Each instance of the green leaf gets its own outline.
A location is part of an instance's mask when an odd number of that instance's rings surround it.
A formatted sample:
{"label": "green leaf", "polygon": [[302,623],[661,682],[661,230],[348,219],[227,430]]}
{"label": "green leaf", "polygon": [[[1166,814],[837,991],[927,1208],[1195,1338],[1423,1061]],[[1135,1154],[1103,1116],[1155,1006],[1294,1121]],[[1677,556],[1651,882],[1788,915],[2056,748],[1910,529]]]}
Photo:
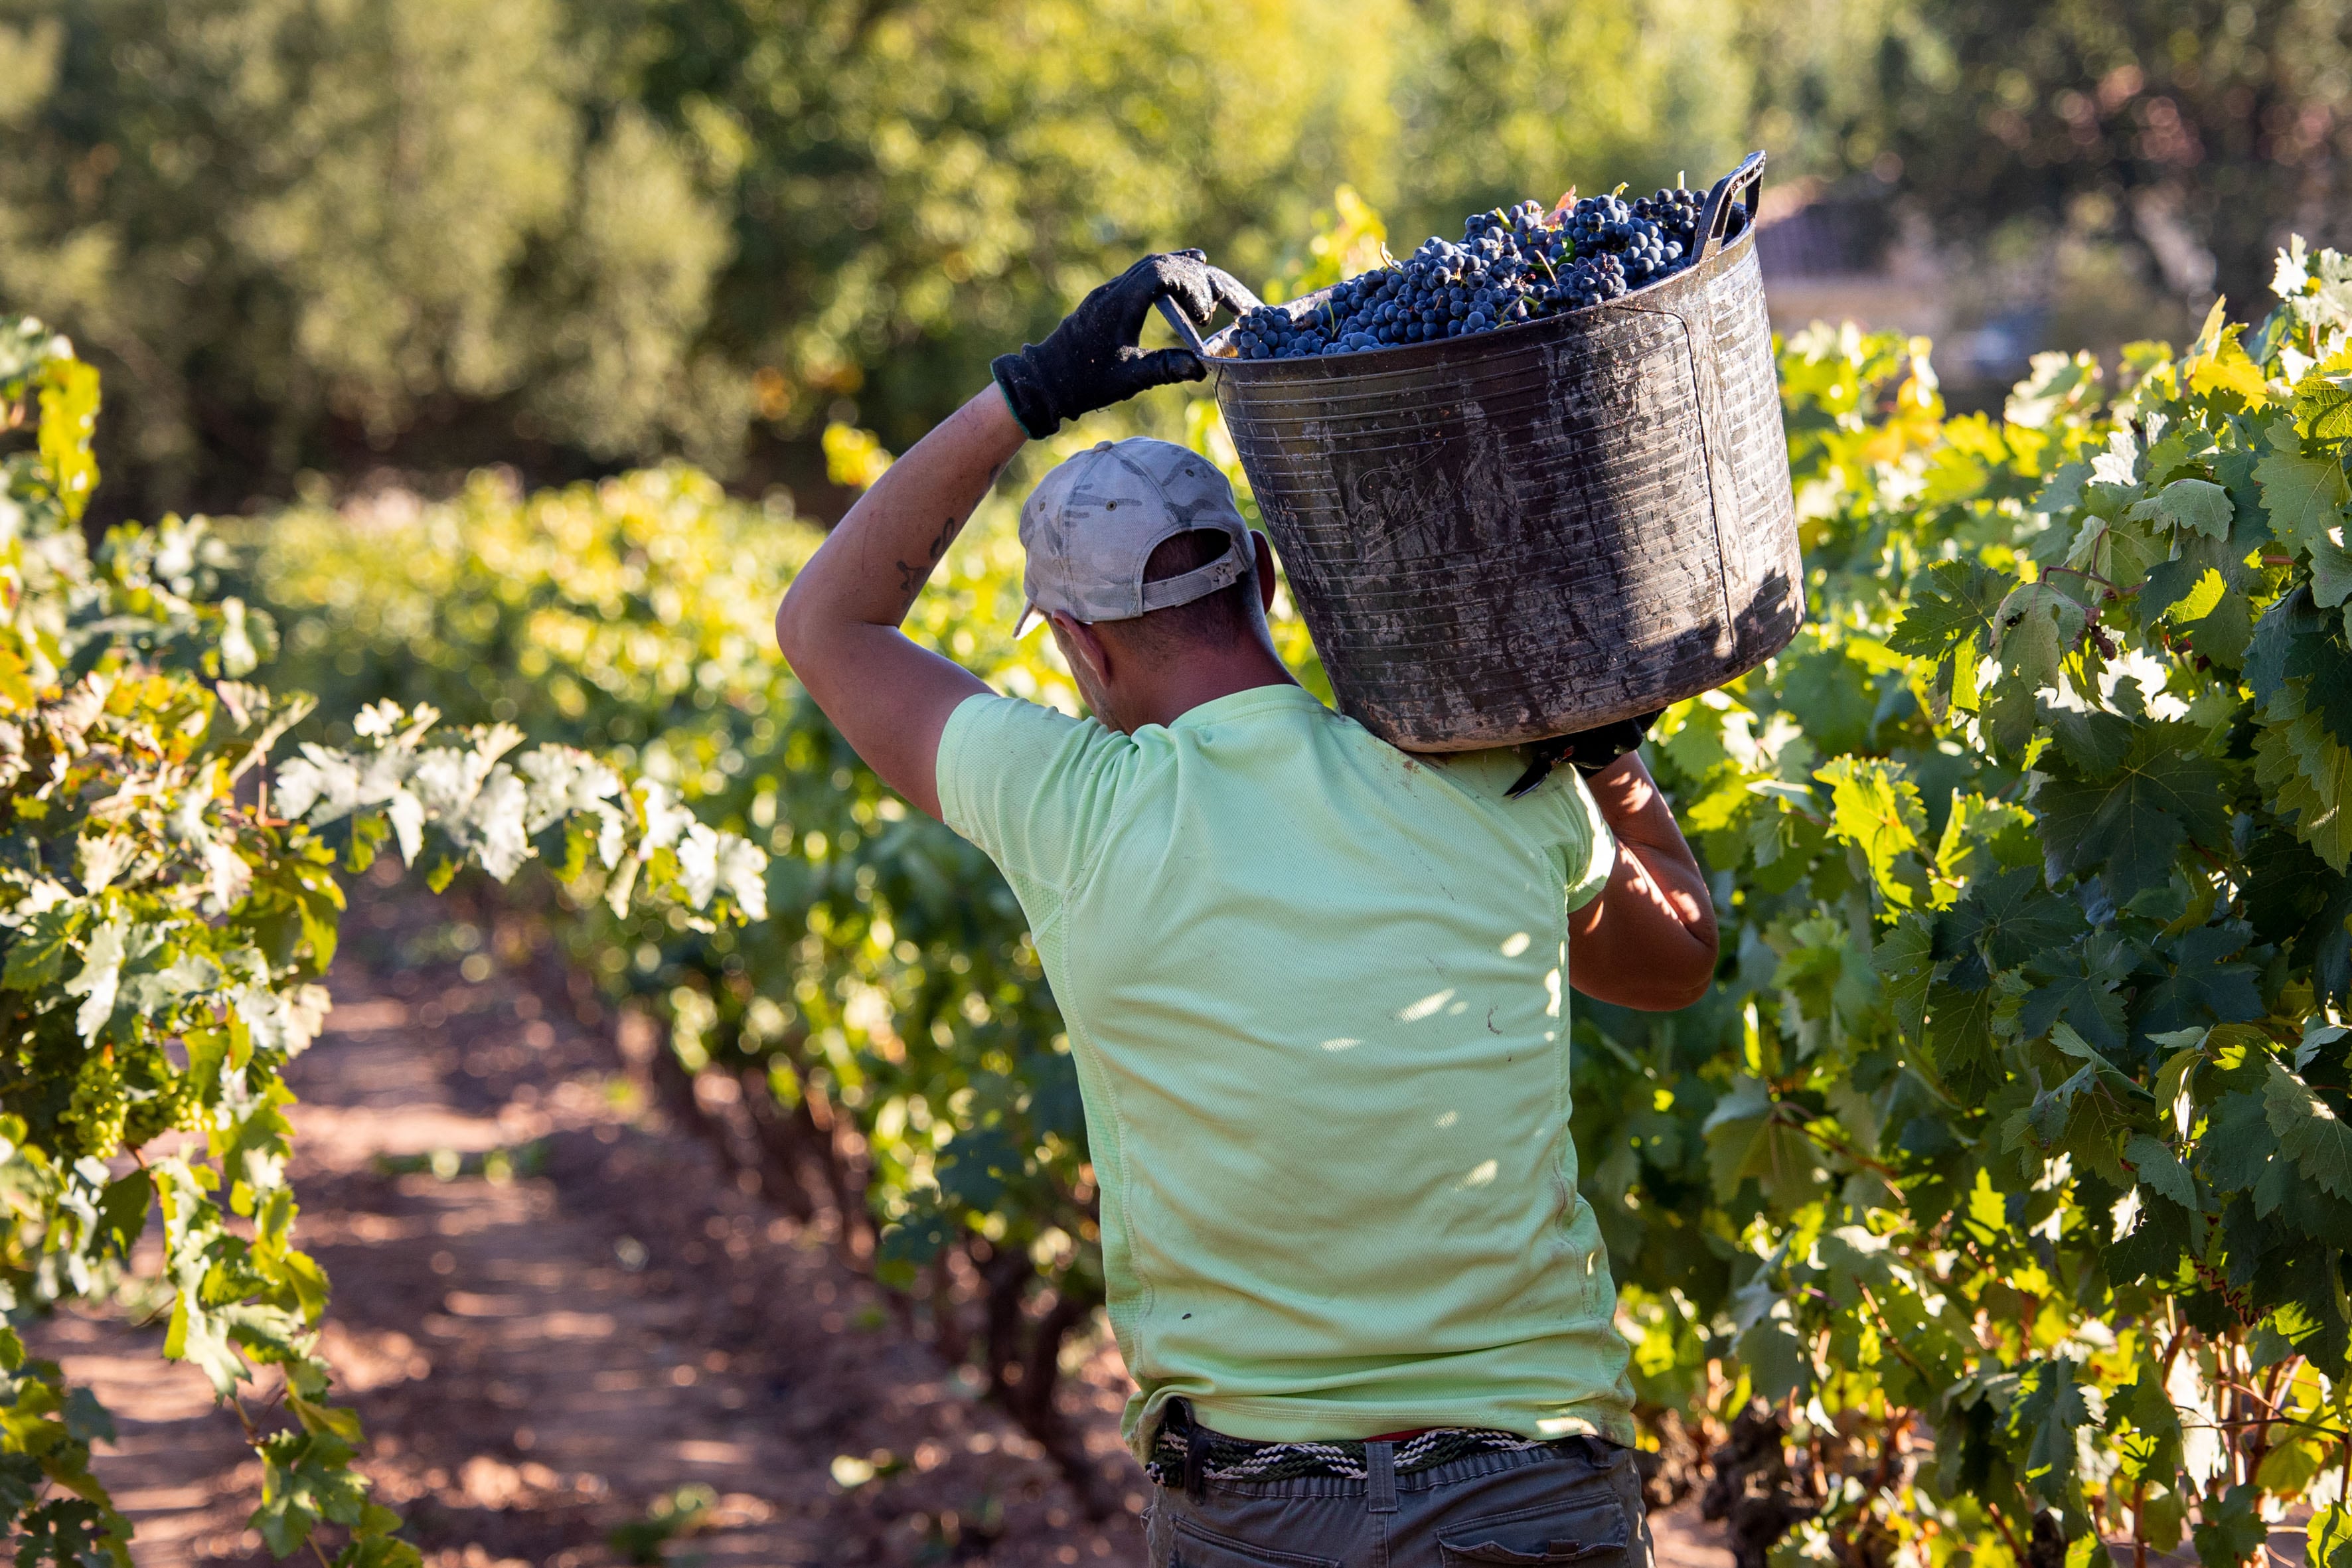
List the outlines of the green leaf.
{"label": "green leaf", "polygon": [[1775,1299],[1765,1315],[1740,1334],[1737,1346],[1739,1360],[1747,1369],[1757,1395],[1774,1404],[1793,1394],[1810,1392],[1818,1374],[1806,1342],[1797,1331],[1788,1301]]}
{"label": "green leaf", "polygon": [[1872,966],[1885,983],[1886,993],[1896,1026],[1907,1038],[1920,1038],[1924,1028],[1927,999],[1934,970],[1932,931],[1923,916],[1906,913],[1878,937],[1872,952]]}
{"label": "green leaf", "polygon": [[0,987],[23,992],[37,992],[58,983],[63,974],[65,961],[71,952],[71,942],[80,929],[86,910],[78,904],[59,905],[35,916],[18,931],[7,946],[5,973],[0,974]]}
{"label": "green leaf", "polygon": [[133,928],[128,921],[118,916],[94,932],[84,951],[82,966],[75,977],[63,985],[64,994],[85,998],[76,1016],[76,1030],[85,1044],[92,1042],[110,1019],[115,1006],[124,959]]}
{"label": "green leaf", "polygon": [[2293,550],[2305,551],[2342,521],[2341,510],[2348,496],[2343,464],[2337,457],[2310,458],[2303,456],[2293,419],[2281,414],[2267,427],[2273,449],[2259,459],[2254,468],[2273,533]]}
{"label": "green leaf", "polygon": [[2262,1179],[2280,1144],[2272,1129],[2264,1097],[2249,1091],[2233,1091],[2221,1097],[2210,1110],[2207,1133],[2198,1142],[2198,1163],[2207,1181],[2222,1193],[2250,1190]]}
{"label": "green leaf", "polygon": [[2267,1539],[2268,1526],[2260,1514],[2260,1488],[2252,1483],[2233,1484],[2220,1500],[2208,1499],[2200,1505],[2200,1521],[2194,1526],[2192,1535],[2199,1560],[2205,1568],[2230,1568],[2251,1558]]}
{"label": "green leaf", "polygon": [[2265,724],[2254,735],[2255,780],[2277,811],[2291,821],[2296,833],[2328,866],[2340,872],[2352,865],[2352,755],[2318,711],[2298,710],[2287,722]]}
{"label": "green leaf", "polygon": [[118,1253],[127,1257],[142,1234],[154,1193],[153,1181],[143,1169],[131,1171],[106,1185],[98,1206],[101,1228]]}
{"label": "green leaf", "polygon": [[1990,1032],[1995,994],[1990,986],[1969,992],[1939,983],[1929,987],[1926,1045],[1935,1070],[1947,1089],[1965,1104],[1990,1093],[2000,1081],[2003,1073]]}
{"label": "green leaf", "polygon": [[2306,373],[2295,384],[2293,410],[2296,431],[2305,438],[2323,444],[2342,444],[2352,440],[2352,353],[2339,353]]}
{"label": "green leaf", "polygon": [[2189,478],[2175,480],[2155,495],[2135,504],[2126,514],[2129,518],[2154,521],[2163,527],[2191,530],[2217,542],[2227,538],[2234,514],[2231,503],[2224,488],[2209,480]]}
{"label": "green leaf", "polygon": [[1909,781],[1900,763],[1841,755],[1813,775],[1832,786],[1832,832],[1838,837],[1861,848],[1880,893],[1895,908],[1909,909],[1915,900],[1909,882],[1896,876],[1896,857],[1917,849],[1927,831],[1926,816],[1916,787]]}
{"label": "green leaf", "polygon": [[2193,1179],[2172,1148],[2145,1132],[2133,1135],[2125,1145],[2124,1157],[2133,1167],[2139,1182],[2186,1209],[2199,1206]]}
{"label": "green leaf", "polygon": [[1914,580],[1909,605],[1886,642],[1894,652],[1936,659],[1969,646],[1990,647],[1993,615],[2013,581],[1972,559],[1936,563]]}
{"label": "green leaf", "polygon": [[2313,1183],[2338,1197],[2352,1201],[2352,1130],[2305,1085],[2273,1059],[2262,1097],[2268,1125],[2277,1139],[2279,1150]]}
{"label": "green leaf", "polygon": [[2121,770],[2110,782],[2047,777],[2032,796],[2039,832],[2053,867],[2082,876],[2099,876],[2116,902],[2126,903],[2139,891],[2165,884],[2182,843],[2193,841],[2210,847],[2226,845],[2228,829],[2223,775],[2218,763],[2201,755],[2183,755],[2179,748],[2194,742],[2191,735],[2169,724],[2142,726]]}
{"label": "green leaf", "polygon": [[2032,690],[2053,689],[2058,684],[2061,662],[2082,637],[2090,619],[2085,606],[2044,581],[2021,584],[2003,599],[1993,618],[1998,632],[1994,652],[2004,668]]}
{"label": "green leaf", "polygon": [[2021,867],[1976,882],[1961,903],[1939,918],[1938,926],[1953,946],[1979,946],[1995,972],[2016,967],[2036,954],[2063,949],[2086,927],[2079,907],[2048,892],[2044,887],[2041,867]]}
{"label": "green leaf", "polygon": [[2264,704],[2273,704],[2291,682],[2302,681],[2302,706],[2322,714],[2329,729],[2339,737],[2352,738],[2352,648],[2339,634],[2337,619],[2323,613],[2315,603],[2307,584],[2284,596],[2265,613],[2255,632],[2245,666],[2246,680]]}
{"label": "green leaf", "polygon": [[2117,987],[2135,967],[2137,955],[2126,945],[2110,938],[2095,937],[2078,947],[2044,953],[2025,964],[2024,974],[2039,984],[2022,998],[2019,1015],[2020,1032],[2028,1038],[2039,1037],[2063,1020],[2083,1037],[2105,1051],[2121,1051],[2125,1046],[2125,1005]]}
{"label": "green leaf", "polygon": [[2077,1429],[2104,1421],[2104,1413],[2097,1390],[2077,1381],[2075,1363],[2062,1355],[2027,1367],[2021,1394],[2011,1406],[2010,1418],[2011,1428],[2026,1438],[2022,1478],[2036,1493],[2053,1505],[2065,1503],[2074,1490]]}
{"label": "green leaf", "polygon": [[68,522],[79,521],[98,481],[99,470],[91,449],[100,402],[100,376],[95,367],[73,359],[50,361],[41,374],[38,449],[50,488],[62,507]]}

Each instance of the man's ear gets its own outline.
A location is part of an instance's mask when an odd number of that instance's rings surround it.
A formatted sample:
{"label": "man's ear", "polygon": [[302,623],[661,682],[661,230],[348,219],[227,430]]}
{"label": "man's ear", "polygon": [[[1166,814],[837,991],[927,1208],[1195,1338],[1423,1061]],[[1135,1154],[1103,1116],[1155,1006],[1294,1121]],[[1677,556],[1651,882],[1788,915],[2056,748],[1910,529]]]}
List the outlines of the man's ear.
{"label": "man's ear", "polygon": [[1052,626],[1066,658],[1076,663],[1083,663],[1093,679],[1106,689],[1111,674],[1112,658],[1108,646],[1093,626],[1059,613],[1053,613],[1050,617]]}
{"label": "man's ear", "polygon": [[1270,613],[1277,585],[1274,560],[1267,537],[1264,533],[1252,531],[1250,535],[1253,548],[1255,574],[1262,609]]}

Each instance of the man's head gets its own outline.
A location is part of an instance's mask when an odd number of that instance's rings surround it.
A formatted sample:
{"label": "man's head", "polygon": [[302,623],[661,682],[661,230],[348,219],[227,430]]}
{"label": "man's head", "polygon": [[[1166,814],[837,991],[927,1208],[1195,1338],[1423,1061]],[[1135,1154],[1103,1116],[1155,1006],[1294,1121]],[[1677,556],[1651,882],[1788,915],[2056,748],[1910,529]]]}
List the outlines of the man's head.
{"label": "man's head", "polygon": [[1202,698],[1195,693],[1250,675],[1282,674],[1264,623],[1273,587],[1271,555],[1263,539],[1247,530],[1222,473],[1199,455],[1165,442],[1140,437],[1100,444],[1051,471],[1023,507],[1020,533],[1028,557],[1024,579],[1031,610],[1046,617],[1088,703],[1106,723],[1125,731],[1169,720]]}

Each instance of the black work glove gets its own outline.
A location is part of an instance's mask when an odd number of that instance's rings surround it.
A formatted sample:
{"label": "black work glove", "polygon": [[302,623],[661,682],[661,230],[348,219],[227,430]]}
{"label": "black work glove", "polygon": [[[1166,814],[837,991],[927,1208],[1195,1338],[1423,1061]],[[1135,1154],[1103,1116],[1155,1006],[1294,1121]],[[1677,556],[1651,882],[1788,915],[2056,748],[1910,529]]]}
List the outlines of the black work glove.
{"label": "black work glove", "polygon": [[1033,438],[1049,437],[1062,423],[1163,384],[1202,379],[1207,367],[1190,349],[1179,347],[1146,353],[1138,346],[1140,331],[1156,300],[1168,296],[1199,327],[1206,329],[1221,303],[1239,313],[1260,302],[1233,277],[1207,264],[1203,251],[1190,249],[1145,257],[1124,273],[1089,293],[1044,342],[993,360],[991,370],[1017,420]]}
{"label": "black work glove", "polygon": [[1564,759],[1587,778],[1592,777],[1642,745],[1649,729],[1663,713],[1662,710],[1573,734],[1539,741],[1529,746],[1530,764],[1507,792],[1507,797],[1516,799],[1536,789]]}

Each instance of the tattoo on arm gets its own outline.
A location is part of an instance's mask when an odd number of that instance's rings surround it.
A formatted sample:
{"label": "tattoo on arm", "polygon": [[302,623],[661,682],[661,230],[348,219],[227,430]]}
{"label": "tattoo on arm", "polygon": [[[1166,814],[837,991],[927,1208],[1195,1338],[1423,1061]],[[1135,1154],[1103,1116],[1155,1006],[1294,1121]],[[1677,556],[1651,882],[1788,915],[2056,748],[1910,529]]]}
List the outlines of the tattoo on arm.
{"label": "tattoo on arm", "polygon": [[961,520],[952,516],[943,521],[938,533],[929,544],[922,563],[919,566],[902,559],[893,563],[901,578],[902,592],[911,598],[918,594],[961,527]]}

